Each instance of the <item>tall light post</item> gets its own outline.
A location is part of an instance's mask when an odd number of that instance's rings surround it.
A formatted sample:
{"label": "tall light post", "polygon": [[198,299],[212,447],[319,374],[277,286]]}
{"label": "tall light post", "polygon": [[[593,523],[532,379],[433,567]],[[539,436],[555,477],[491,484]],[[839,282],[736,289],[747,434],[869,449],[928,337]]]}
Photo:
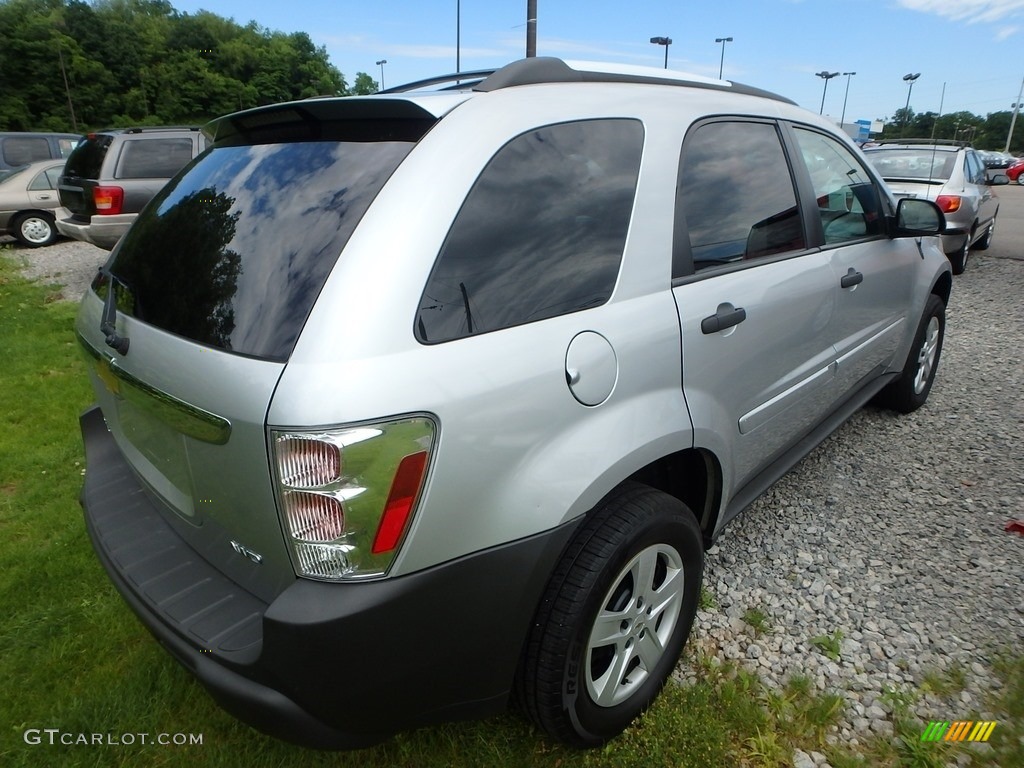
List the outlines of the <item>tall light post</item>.
{"label": "tall light post", "polygon": [[734,41],[731,36],[729,37],[715,38],[715,43],[721,43],[721,51],[720,62],[719,79],[722,79],[724,64],[724,56],[726,43]]}
{"label": "tall light post", "polygon": [[816,76],[821,77],[824,81],[823,94],[819,114],[823,114],[823,110],[825,101],[825,97],[827,90],[828,81],[833,78],[839,76],[840,72],[830,72],[823,70],[823,71],[815,73]]}
{"label": "tall light post", "polygon": [[527,31],[526,58],[536,57],[537,10],[537,0],[528,0],[527,5],[527,21],[526,19]]}
{"label": "tall light post", "polygon": [[905,134],[906,128],[910,121],[909,104],[913,85],[920,76],[920,73],[907,73],[902,79],[908,83],[908,94],[905,106],[904,115],[904,124],[901,133],[901,137]]}
{"label": "tall light post", "polygon": [[457,0],[456,5],[456,73],[461,72],[460,59],[461,25],[461,0]]}
{"label": "tall light post", "polygon": [[845,114],[846,110],[851,77],[857,74],[856,72],[844,72],[843,74],[847,79],[842,112],[840,123],[841,129],[845,123]]}
{"label": "tall light post", "polygon": [[381,77],[380,90],[384,91],[384,64],[388,63],[386,59],[376,61],[376,63],[380,68],[381,72]]}
{"label": "tall light post", "polygon": [[1020,108],[1024,106],[1021,102],[1021,98],[1024,93],[1024,79],[1022,79],[1021,87],[1018,94],[1017,102],[1011,105],[1013,109],[1013,113],[1005,147],[1004,149],[1004,153],[1009,153],[1011,141],[1015,124]]}
{"label": "tall light post", "polygon": [[665,46],[664,64],[664,68],[667,69],[668,59],[668,53],[669,47],[672,43],[672,39],[668,37],[650,37],[650,43]]}

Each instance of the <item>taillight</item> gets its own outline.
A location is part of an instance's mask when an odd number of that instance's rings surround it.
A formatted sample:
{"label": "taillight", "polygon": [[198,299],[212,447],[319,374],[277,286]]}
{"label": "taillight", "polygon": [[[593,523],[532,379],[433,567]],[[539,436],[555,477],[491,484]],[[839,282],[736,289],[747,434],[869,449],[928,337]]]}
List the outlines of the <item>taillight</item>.
{"label": "taillight", "polygon": [[271,437],[279,507],[297,575],[309,578],[336,580],[381,576],[387,572],[414,515],[425,480],[435,433],[434,421],[425,417],[413,417],[364,426],[307,432],[273,430]]}
{"label": "taillight", "polygon": [[960,196],[952,195],[938,195],[935,201],[936,203],[944,213],[949,213],[957,211],[961,207],[962,199]]}
{"label": "taillight", "polygon": [[93,191],[94,203],[97,214],[106,215],[111,215],[120,214],[123,208],[124,194],[122,187],[112,186],[96,186]]}

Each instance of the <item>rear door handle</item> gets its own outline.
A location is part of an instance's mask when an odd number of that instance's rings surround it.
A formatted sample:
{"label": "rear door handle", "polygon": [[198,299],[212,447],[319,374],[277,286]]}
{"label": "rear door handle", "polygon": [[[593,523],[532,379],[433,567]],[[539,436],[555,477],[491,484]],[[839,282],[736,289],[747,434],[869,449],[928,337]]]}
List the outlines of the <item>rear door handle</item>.
{"label": "rear door handle", "polygon": [[863,274],[855,270],[851,267],[848,271],[848,273],[841,278],[841,287],[845,289],[855,286],[863,282],[864,277]]}
{"label": "rear door handle", "polygon": [[730,307],[729,309],[720,306],[716,314],[702,319],[701,324],[702,333],[706,335],[713,334],[739,324],[746,319],[746,313],[744,308],[731,308],[732,305],[725,305]]}

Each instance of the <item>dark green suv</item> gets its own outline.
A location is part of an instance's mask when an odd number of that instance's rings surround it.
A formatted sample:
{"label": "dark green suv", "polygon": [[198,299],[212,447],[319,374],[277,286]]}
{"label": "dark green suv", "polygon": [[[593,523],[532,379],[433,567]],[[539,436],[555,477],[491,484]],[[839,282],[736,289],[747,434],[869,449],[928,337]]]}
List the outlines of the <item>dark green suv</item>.
{"label": "dark green suv", "polygon": [[57,227],[64,236],[88,242],[110,251],[134,221],[142,209],[178,171],[205,149],[206,138],[197,127],[147,127],[98,131],[87,135],[71,154],[59,183],[59,194],[62,205],[71,211],[72,217],[57,221]]}

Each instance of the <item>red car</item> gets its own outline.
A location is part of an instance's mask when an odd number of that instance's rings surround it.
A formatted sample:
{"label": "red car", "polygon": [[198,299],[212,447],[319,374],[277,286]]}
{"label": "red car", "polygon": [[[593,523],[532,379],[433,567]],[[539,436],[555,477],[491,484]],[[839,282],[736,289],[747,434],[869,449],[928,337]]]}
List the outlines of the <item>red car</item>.
{"label": "red car", "polygon": [[1021,184],[1024,185],[1024,158],[1015,161],[1005,172],[1011,183]]}

